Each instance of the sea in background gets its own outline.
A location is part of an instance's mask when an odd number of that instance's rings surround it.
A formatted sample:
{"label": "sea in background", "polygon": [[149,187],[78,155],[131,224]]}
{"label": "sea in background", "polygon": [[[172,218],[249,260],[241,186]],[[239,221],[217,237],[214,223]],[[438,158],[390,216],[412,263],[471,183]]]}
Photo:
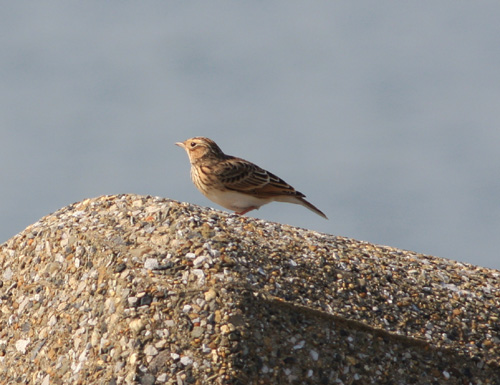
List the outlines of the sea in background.
{"label": "sea in background", "polygon": [[0,243],[6,240],[40,218],[70,203],[105,194],[132,193],[153,195],[219,208],[201,195],[190,182],[187,155],[173,144],[192,136],[210,136],[227,153],[249,159],[285,179],[328,215],[328,221],[299,206],[275,203],[248,214],[263,219],[500,269],[500,40],[500,2],[430,2],[357,1],[183,2],[59,1],[33,2],[21,0],[5,4],[0,15],[0,45],[3,60],[0,69],[1,164],[0,171]]}

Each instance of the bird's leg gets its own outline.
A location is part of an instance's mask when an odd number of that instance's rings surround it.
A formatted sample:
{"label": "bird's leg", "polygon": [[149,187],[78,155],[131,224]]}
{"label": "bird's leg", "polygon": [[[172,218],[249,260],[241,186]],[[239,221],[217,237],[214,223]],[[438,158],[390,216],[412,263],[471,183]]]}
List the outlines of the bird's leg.
{"label": "bird's leg", "polygon": [[259,208],[255,206],[252,206],[248,208],[243,211],[239,212],[235,212],[235,214],[239,215],[243,215],[249,212],[250,211],[257,209]]}

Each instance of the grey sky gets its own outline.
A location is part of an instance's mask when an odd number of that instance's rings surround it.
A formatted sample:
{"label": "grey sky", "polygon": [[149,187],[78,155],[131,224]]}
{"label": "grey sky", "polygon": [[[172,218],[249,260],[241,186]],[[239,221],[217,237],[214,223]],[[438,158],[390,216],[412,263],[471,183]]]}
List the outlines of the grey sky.
{"label": "grey sky", "polygon": [[330,217],[328,222],[299,206],[278,203],[262,207],[251,216],[500,269],[500,182],[498,177],[500,164],[500,31],[498,2],[391,2],[306,2],[282,1],[260,2],[39,2],[17,1],[4,5],[0,16],[2,63],[0,73],[0,116],[2,133],[0,211],[0,242],[8,238],[45,215],[75,201],[104,194],[133,193],[156,195],[218,208],[202,196],[190,182],[187,155],[173,143],[199,134],[214,139],[225,152],[251,160],[284,178]]}

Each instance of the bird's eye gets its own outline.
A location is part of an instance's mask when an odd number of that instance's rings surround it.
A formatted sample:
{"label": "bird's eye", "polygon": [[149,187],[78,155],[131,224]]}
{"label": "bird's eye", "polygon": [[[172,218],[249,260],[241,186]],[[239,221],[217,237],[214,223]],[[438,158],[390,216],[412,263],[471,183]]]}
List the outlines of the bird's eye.
{"label": "bird's eye", "polygon": [[196,143],[195,142],[191,142],[190,145],[193,149],[196,145]]}

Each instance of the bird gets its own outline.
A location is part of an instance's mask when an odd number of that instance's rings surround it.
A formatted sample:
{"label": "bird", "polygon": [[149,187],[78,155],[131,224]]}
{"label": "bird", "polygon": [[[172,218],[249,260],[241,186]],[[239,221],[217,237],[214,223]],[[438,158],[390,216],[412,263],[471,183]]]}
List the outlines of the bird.
{"label": "bird", "polygon": [[205,137],[194,137],[184,141],[174,143],[186,151],[191,165],[191,179],[200,192],[210,200],[225,208],[233,211],[239,215],[243,215],[273,201],[290,203],[302,205],[322,217],[328,219],[324,213],[305,199],[305,195],[295,189],[281,178],[249,161],[240,158],[225,154],[213,140]]}

